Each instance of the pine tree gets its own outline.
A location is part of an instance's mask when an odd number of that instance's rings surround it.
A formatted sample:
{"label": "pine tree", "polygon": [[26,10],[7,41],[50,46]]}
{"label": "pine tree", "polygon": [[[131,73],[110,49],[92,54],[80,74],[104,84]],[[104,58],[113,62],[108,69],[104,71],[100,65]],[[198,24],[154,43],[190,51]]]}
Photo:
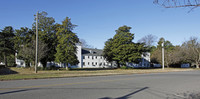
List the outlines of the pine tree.
{"label": "pine tree", "polygon": [[134,38],[134,34],[130,33],[130,31],[131,27],[125,26],[121,26],[123,27],[119,27],[117,31],[116,29],[116,33],[113,38],[112,38],[107,41],[106,41],[104,49],[104,54],[103,54],[106,59],[110,62],[112,61],[116,61],[118,68],[122,65],[124,65],[128,62],[138,62],[138,61],[141,57],[142,52],[146,51],[145,50],[144,44],[136,43],[132,42],[132,41]]}
{"label": "pine tree", "polygon": [[77,51],[77,47],[76,44],[79,43],[79,39],[76,34],[71,31],[77,26],[71,23],[71,19],[67,17],[65,17],[67,18],[63,21],[61,25],[58,25],[57,31],[56,36],[57,34],[58,44],[56,48],[57,53],[55,54],[56,60],[55,58],[56,62],[59,62],[67,64],[66,69],[68,69],[69,64],[72,65],[77,65],[79,62],[76,55]]}
{"label": "pine tree", "polygon": [[5,67],[6,66],[8,66],[7,59],[8,56],[12,54],[14,55],[15,53],[14,47],[13,38],[15,35],[14,36],[14,31],[12,27],[10,26],[5,27],[2,31],[1,33],[0,31],[0,53],[4,58]]}

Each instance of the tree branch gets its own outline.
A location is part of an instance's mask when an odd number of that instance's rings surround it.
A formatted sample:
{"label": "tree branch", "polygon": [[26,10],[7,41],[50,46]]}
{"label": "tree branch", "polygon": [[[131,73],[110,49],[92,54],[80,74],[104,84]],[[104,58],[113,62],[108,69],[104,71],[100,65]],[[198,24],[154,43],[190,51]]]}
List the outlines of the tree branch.
{"label": "tree branch", "polygon": [[164,7],[165,8],[172,8],[187,7],[192,7],[190,11],[189,12],[191,12],[191,10],[192,10],[200,6],[200,0],[154,0],[154,2],[152,3],[157,4]]}

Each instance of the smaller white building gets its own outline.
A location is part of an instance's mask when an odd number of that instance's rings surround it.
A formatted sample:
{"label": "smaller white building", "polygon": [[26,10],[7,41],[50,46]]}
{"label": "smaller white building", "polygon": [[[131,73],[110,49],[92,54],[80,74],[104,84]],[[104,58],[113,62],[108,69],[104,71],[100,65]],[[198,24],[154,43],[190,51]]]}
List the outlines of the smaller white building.
{"label": "smaller white building", "polygon": [[0,65],[6,65],[2,62],[0,62]]}
{"label": "smaller white building", "polygon": [[139,68],[149,68],[151,66],[150,63],[150,53],[149,52],[145,52],[141,55],[142,59],[141,57],[141,62],[137,63],[139,64],[133,63],[127,63],[126,65],[130,67]]}
{"label": "smaller white building", "polygon": [[16,63],[17,67],[26,67],[25,61],[23,60],[21,60],[16,58]]}
{"label": "smaller white building", "polygon": [[142,61],[138,64],[142,67],[150,67],[150,53],[148,52],[144,52],[142,55]]}

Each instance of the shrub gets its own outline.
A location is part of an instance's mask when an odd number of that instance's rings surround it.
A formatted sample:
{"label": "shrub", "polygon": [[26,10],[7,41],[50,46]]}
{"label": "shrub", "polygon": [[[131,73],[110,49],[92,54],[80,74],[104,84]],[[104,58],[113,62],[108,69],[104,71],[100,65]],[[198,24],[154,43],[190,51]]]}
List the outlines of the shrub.
{"label": "shrub", "polygon": [[122,69],[128,69],[127,66],[123,66],[119,67]]}
{"label": "shrub", "polygon": [[56,65],[52,65],[43,69],[46,70],[57,70],[61,67],[54,66]]}

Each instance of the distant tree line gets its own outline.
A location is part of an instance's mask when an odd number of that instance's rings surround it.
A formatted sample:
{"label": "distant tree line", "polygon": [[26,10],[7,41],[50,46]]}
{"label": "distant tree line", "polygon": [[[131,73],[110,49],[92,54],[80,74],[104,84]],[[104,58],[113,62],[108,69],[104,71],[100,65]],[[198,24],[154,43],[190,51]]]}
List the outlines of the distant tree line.
{"label": "distant tree line", "polygon": [[164,43],[165,55],[164,59],[165,61],[165,66],[170,67],[180,67],[182,63],[183,64],[188,63],[191,65],[196,66],[196,68],[199,68],[200,62],[200,43],[198,38],[196,37],[190,37],[190,39],[184,42],[180,45],[173,45],[170,41],[163,39],[165,38],[160,38],[157,44],[157,46],[153,46],[150,48],[151,56],[151,63],[163,64],[162,63],[162,45],[160,44]]}

